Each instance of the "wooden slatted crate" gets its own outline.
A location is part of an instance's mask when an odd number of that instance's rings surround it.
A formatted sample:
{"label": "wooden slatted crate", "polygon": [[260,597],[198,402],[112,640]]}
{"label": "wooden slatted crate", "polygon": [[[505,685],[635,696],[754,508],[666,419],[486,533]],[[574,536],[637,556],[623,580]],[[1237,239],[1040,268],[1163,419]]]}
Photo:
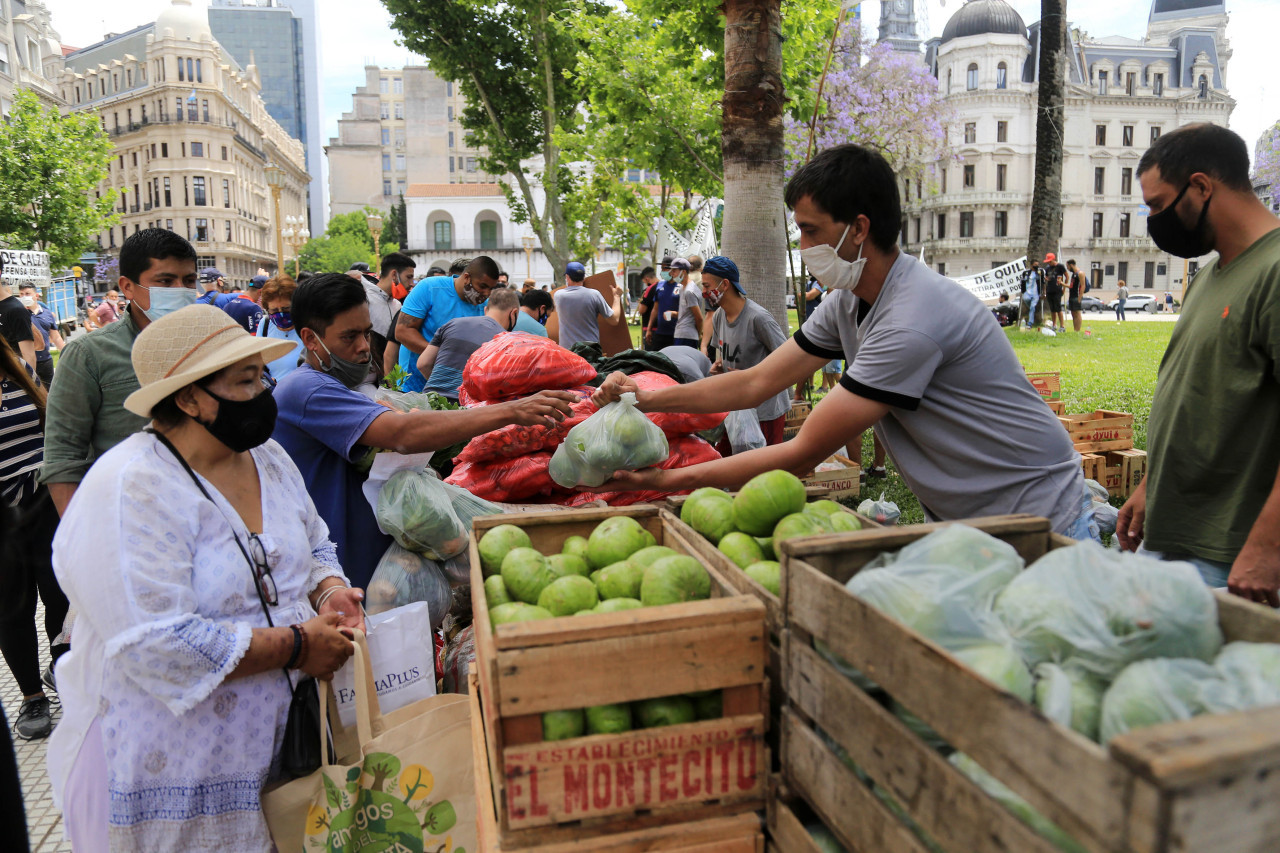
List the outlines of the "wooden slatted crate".
{"label": "wooden slatted crate", "polygon": [[1027,379],[1046,402],[1059,401],[1061,397],[1061,390],[1060,373],[1056,371],[1050,372],[1035,372],[1026,374]]}
{"label": "wooden slatted crate", "polygon": [[477,676],[473,673],[470,678],[473,759],[475,770],[479,848],[482,853],[501,853],[505,850],[522,850],[528,853],[586,853],[591,850],[606,853],[645,853],[661,851],[665,853],[763,853],[764,841],[759,816],[750,811],[728,816],[706,818],[646,828],[622,828],[607,834],[581,833],[577,838],[522,848],[504,845],[499,829],[489,765],[486,733]]}
{"label": "wooden slatted crate", "polygon": [[1099,410],[1094,412],[1059,416],[1059,420],[1070,436],[1076,450],[1081,453],[1095,453],[1101,451],[1129,449],[1133,447],[1133,415],[1127,413]]}
{"label": "wooden slatted crate", "polygon": [[[952,746],[965,753],[1094,853],[1256,853],[1280,849],[1280,706],[1131,730],[1104,747],[1046,718],[1034,708],[976,675],[944,650],[847,592],[844,582],[880,553],[897,550],[941,525],[917,526],[796,541],[784,545],[784,584],[787,705],[782,714],[781,767],[786,793],[804,800],[854,853],[926,853],[926,846],[899,817],[904,814],[946,851],[1053,853],[1059,848],[1027,827],[924,742],[872,695],[844,676],[813,647],[816,640],[870,678]],[[1280,618],[1274,612],[1221,593],[1217,598],[1219,622],[1227,640],[1280,642]],[[1051,533],[1048,521],[1023,516],[966,521],[1012,544],[1028,562],[1071,541]],[[830,748],[833,741],[875,785],[879,796]],[[785,853],[809,848],[778,846]]]}
{"label": "wooden slatted crate", "polygon": [[[694,557],[698,554],[674,532],[679,520],[665,510],[644,505],[476,518],[471,538],[472,586],[479,695],[499,836],[504,849],[564,842],[592,834],[637,829],[762,809],[769,760],[763,741],[769,717],[764,607],[752,597],[743,595],[711,567],[712,597],[705,601],[490,627],[477,542],[488,529],[507,522],[522,527],[540,552],[557,554],[569,535],[588,536],[599,522],[619,514],[635,518],[662,544]],[[724,717],[681,725],[543,743],[541,713],[708,690],[722,690]]]}
{"label": "wooden slatted crate", "polygon": [[816,471],[803,477],[802,480],[807,487],[822,487],[828,490],[826,497],[833,499],[857,497],[861,490],[861,464],[842,454],[835,454],[826,460],[826,464],[838,466],[835,470]]}

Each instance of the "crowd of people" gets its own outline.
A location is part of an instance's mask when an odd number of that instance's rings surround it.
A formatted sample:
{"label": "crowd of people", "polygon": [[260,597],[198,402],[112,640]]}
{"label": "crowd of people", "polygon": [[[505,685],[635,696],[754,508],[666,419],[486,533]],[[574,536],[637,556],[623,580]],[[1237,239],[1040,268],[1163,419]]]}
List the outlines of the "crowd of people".
{"label": "crowd of people", "polygon": [[[512,331],[556,337],[562,346],[600,342],[601,330],[627,322],[624,294],[587,287],[583,265],[570,262],[551,294],[526,281],[518,293],[491,257],[462,258],[415,281],[416,262],[395,252],[371,269],[258,276],[243,293],[227,293],[217,269],[198,270],[194,247],[171,231],[147,228],[121,246],[118,292],[98,329],[65,342],[41,315],[48,308],[0,287],[0,541],[5,548],[0,648],[24,695],[15,730],[23,738],[51,737],[48,762],[53,791],[75,849],[272,849],[259,798],[264,785],[281,773],[279,747],[298,678],[329,678],[353,652],[352,630],[363,627],[362,590],[389,544],[362,489],[368,452],[425,453],[515,424],[550,424],[565,418],[577,396],[553,389],[508,402],[459,409],[399,411],[375,399],[385,380],[457,400],[466,359],[492,338]],[[669,357],[686,382],[648,391],[620,372],[607,377],[594,396],[602,406],[631,391],[647,412],[751,412],[766,446],[690,467],[623,472],[600,488],[681,491],[705,486],[738,487],[766,469],[808,470],[872,430],[931,520],[1028,513],[1050,518],[1054,531],[1082,539],[1098,538],[1078,455],[1056,419],[1026,381],[1009,341],[981,302],[899,248],[899,182],[881,155],[853,144],[821,151],[786,186],[810,280],[803,325],[789,337],[728,256],[676,258],[643,270],[639,316],[643,346]],[[1224,128],[1197,125],[1166,134],[1144,154],[1138,170],[1156,244],[1179,257],[1219,253],[1198,275],[1160,371],[1149,427],[1150,473],[1119,514],[1120,545],[1197,563],[1207,582],[1280,606],[1280,287],[1280,223],[1252,196],[1245,144]],[[1046,299],[1047,314],[1063,329],[1062,298],[1045,283],[1061,281],[1077,329],[1083,280],[1074,264],[1048,256],[1029,271],[1026,304]],[[820,372],[828,390],[793,440],[782,441],[794,387]],[[42,601],[53,666],[40,673],[36,599]],[[55,731],[48,691],[57,690],[64,711]],[[59,346],[56,371],[39,356]]]}

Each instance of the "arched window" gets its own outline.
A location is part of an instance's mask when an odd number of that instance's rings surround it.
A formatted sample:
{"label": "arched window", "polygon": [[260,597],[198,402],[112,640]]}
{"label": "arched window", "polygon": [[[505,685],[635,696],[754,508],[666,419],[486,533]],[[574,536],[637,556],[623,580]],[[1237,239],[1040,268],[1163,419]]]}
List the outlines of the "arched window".
{"label": "arched window", "polygon": [[966,89],[970,91],[977,89],[978,85],[978,67],[976,63],[970,63],[967,70],[966,81]]}
{"label": "arched window", "polygon": [[996,85],[997,89],[1007,89],[1007,64],[1003,61],[997,64]]}
{"label": "arched window", "polygon": [[1199,79],[1199,92],[1198,97],[1201,99],[1206,99],[1208,92],[1208,80],[1206,75],[1201,75]]}
{"label": "arched window", "polygon": [[434,223],[434,249],[452,249],[452,223],[447,221],[438,221]]}

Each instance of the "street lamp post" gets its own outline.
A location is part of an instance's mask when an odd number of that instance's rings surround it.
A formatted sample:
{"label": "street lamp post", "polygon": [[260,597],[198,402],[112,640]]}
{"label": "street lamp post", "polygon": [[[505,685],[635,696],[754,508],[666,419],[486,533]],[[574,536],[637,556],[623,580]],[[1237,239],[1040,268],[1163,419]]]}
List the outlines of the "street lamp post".
{"label": "street lamp post", "polygon": [[274,164],[268,164],[264,169],[266,180],[272,192],[274,211],[274,223],[276,242],[277,273],[284,272],[282,222],[280,218],[280,194],[285,182],[286,174],[284,169]]}
{"label": "street lamp post", "polygon": [[294,279],[299,275],[300,261],[300,250],[310,238],[310,233],[302,216],[287,216],[285,222],[285,228],[282,235],[285,242],[291,249],[295,263]]}
{"label": "street lamp post", "polygon": [[375,261],[380,261],[380,235],[382,231],[383,218],[378,212],[373,212],[366,215],[366,222],[374,241]]}
{"label": "street lamp post", "polygon": [[522,237],[523,248],[526,254],[527,270],[526,279],[532,279],[531,266],[531,255],[534,243],[534,237],[530,235],[526,235]]}

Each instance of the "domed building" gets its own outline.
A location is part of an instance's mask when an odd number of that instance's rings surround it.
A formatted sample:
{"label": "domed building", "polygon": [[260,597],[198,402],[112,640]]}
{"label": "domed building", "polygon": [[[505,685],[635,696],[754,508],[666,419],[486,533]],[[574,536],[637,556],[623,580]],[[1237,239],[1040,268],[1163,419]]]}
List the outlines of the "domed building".
{"label": "domed building", "polygon": [[100,249],[109,252],[119,248],[128,235],[147,227],[164,227],[190,239],[198,254],[197,268],[217,267],[234,286],[245,286],[261,267],[276,267],[276,216],[265,168],[271,163],[285,170],[278,216],[306,216],[308,176],[302,142],[290,136],[268,112],[262,96],[262,81],[252,61],[242,67],[213,37],[205,9],[194,8],[189,0],[172,0],[154,22],[120,34],[109,34],[103,41],[68,54],[58,83],[61,97],[72,111],[96,111],[114,145],[114,157],[100,191],[116,190],[121,221],[99,236]]}
{"label": "domed building", "polygon": [[[1224,0],[1152,0],[1147,33],[1140,39],[1125,37],[1084,38],[1068,24],[1061,235],[1058,258],[1074,258],[1104,299],[1122,278],[1132,290],[1177,290],[1204,259],[1187,263],[1159,251],[1146,234],[1146,213],[1135,169],[1143,152],[1162,133],[1186,124],[1205,121],[1226,125],[1234,104],[1226,89],[1226,65],[1231,53],[1225,34],[1227,18]],[[1040,24],[1026,22],[1006,0],[969,0],[947,19],[941,35],[926,42],[924,58],[956,113],[951,160],[939,163],[932,186],[905,185],[903,246],[949,276],[960,277],[981,273],[1025,255],[1034,182]]]}

